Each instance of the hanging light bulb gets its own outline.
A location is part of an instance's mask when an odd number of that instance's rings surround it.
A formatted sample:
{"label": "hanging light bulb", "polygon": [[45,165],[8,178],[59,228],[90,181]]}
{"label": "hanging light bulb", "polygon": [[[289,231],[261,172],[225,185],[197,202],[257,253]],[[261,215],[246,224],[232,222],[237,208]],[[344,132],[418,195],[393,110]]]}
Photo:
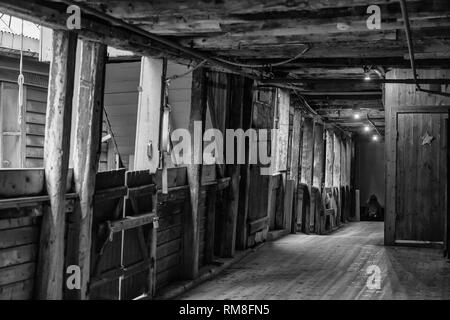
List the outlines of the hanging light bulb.
{"label": "hanging light bulb", "polygon": [[365,133],[366,132],[369,132],[370,131],[370,127],[367,125],[365,125],[363,129]]}
{"label": "hanging light bulb", "polygon": [[379,138],[378,135],[373,135],[372,138],[373,141],[378,141]]}
{"label": "hanging light bulb", "polygon": [[359,118],[360,120],[360,114],[358,113],[356,113],[353,115],[354,119],[358,120]]}

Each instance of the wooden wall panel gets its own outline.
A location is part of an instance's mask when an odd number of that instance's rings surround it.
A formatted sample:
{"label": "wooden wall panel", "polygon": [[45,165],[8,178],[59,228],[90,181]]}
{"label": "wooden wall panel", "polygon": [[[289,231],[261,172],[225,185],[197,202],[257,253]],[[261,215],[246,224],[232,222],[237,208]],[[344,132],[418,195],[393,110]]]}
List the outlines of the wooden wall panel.
{"label": "wooden wall panel", "polygon": [[[26,92],[26,110],[27,114],[25,119],[27,127],[32,125],[37,126],[45,127],[45,110],[47,99],[47,90],[36,87],[27,87]],[[39,132],[28,132],[26,135],[26,150],[25,167],[31,168],[36,167],[43,167],[43,152],[44,136],[39,134]]]}
{"label": "wooden wall panel", "polygon": [[[386,190],[385,231],[385,244],[390,245],[395,244],[396,238],[396,221],[398,213],[398,201],[401,201],[397,181],[398,168],[397,167],[398,154],[402,149],[397,150],[397,136],[401,134],[397,132],[397,117],[399,112],[430,112],[442,112],[447,113],[448,108],[440,106],[450,106],[450,98],[438,95],[417,91],[414,85],[398,84],[385,84],[384,89],[384,103],[386,111],[386,131],[385,135],[386,151]],[[450,70],[418,70],[418,78],[450,78]],[[412,78],[412,72],[408,69],[394,69],[386,74],[386,79]],[[450,94],[450,88],[447,86],[440,86],[422,85],[423,89],[441,90]],[[403,238],[407,237],[410,240],[415,240],[412,235],[407,235],[401,232]],[[416,124],[411,124],[408,127],[410,131]],[[416,160],[410,159],[411,163]],[[405,183],[399,180],[398,183]],[[417,122],[419,119],[411,121]]]}

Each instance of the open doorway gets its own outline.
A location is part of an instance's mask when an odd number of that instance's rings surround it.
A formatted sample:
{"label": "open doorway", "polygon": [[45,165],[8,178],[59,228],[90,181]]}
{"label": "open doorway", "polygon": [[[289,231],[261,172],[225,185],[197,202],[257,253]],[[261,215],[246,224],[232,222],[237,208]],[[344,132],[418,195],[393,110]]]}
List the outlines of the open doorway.
{"label": "open doorway", "polygon": [[356,163],[355,172],[355,211],[355,219],[362,221],[384,221],[385,203],[385,144],[383,140],[374,141],[371,136],[360,135],[356,137],[355,150]]}

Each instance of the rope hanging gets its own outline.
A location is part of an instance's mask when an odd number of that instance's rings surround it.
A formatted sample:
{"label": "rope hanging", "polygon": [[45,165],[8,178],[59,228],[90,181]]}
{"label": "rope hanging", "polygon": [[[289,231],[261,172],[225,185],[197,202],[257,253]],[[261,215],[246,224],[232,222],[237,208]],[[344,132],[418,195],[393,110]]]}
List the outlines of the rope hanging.
{"label": "rope hanging", "polygon": [[22,18],[21,27],[21,42],[20,59],[20,63],[18,81],[19,90],[18,95],[18,109],[19,107],[18,114],[18,122],[20,126],[22,122],[23,98],[24,79],[23,70],[23,47],[24,29],[23,31],[24,22]]}

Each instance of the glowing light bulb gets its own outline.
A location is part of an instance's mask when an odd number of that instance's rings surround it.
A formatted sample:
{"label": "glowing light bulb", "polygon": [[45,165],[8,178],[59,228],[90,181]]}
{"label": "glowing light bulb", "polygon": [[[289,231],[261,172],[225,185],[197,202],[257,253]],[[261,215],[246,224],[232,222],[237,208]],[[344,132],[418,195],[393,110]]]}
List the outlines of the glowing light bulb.
{"label": "glowing light bulb", "polygon": [[370,131],[370,127],[367,125],[365,125],[364,128],[364,132],[369,132]]}
{"label": "glowing light bulb", "polygon": [[355,113],[353,117],[355,117],[353,118],[357,120],[360,119],[360,114],[359,113]]}
{"label": "glowing light bulb", "polygon": [[369,74],[366,74],[364,80],[369,81],[371,80],[371,78]]}
{"label": "glowing light bulb", "polygon": [[379,137],[377,135],[373,135],[372,138],[373,141],[378,141]]}

